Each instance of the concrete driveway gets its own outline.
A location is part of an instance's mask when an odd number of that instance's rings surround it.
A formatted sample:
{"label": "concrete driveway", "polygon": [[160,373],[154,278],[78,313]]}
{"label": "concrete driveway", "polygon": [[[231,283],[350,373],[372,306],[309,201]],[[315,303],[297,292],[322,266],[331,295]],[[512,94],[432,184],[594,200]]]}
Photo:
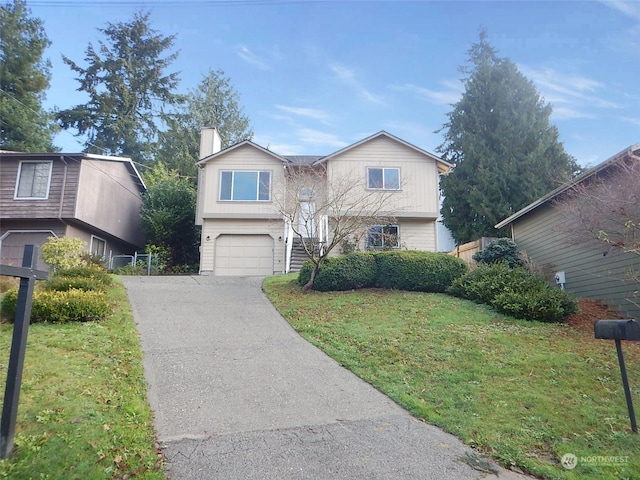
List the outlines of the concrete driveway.
{"label": "concrete driveway", "polygon": [[456,438],[415,419],[389,399],[301,338],[276,311],[260,290],[262,278],[243,277],[181,276],[177,277],[123,277],[141,337],[150,403],[154,413],[157,436],[168,462],[168,474],[173,479],[394,479],[520,479],[525,477],[500,469],[493,473],[472,468],[468,456],[473,453]]}

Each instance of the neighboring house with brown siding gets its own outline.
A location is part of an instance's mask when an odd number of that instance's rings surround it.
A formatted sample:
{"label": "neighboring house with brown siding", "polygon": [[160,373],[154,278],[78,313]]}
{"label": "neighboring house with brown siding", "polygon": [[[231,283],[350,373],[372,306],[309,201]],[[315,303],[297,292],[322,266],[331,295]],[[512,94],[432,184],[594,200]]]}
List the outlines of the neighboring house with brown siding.
{"label": "neighboring house with brown siding", "polygon": [[625,253],[604,243],[581,244],[574,236],[570,223],[560,206],[567,201],[572,190],[578,185],[589,185],[595,178],[607,182],[612,169],[622,161],[640,162],[640,143],[628,148],[597,166],[588,170],[568,184],[560,187],[534,202],[496,225],[496,228],[511,228],[511,236],[518,246],[537,266],[549,268],[554,272],[564,272],[565,288],[570,292],[579,297],[601,300],[616,307],[626,316],[640,319],[640,299],[637,295],[638,281],[631,278],[631,272],[640,272],[640,257],[632,253]]}
{"label": "neighboring house with brown siding", "polygon": [[[370,225],[370,234],[361,241],[360,249],[372,247],[371,243],[384,238],[380,231],[394,239],[394,244],[383,247],[430,251],[437,251],[437,221],[439,206],[439,175],[449,170],[451,166],[438,157],[385,132],[380,132],[326,156],[292,156],[280,155],[247,140],[221,151],[219,135],[214,128],[204,128],[202,134],[200,154],[196,221],[202,228],[200,272],[204,274],[227,275],[267,275],[289,271],[291,252],[289,240],[291,232],[279,209],[276,198],[286,196],[282,190],[287,188],[288,168],[308,168],[323,172],[328,183],[356,174],[364,190],[389,194],[390,202],[381,214],[395,219],[393,225]],[[331,216],[327,218],[313,218],[319,224],[310,229],[317,235],[331,235]],[[309,198],[300,198],[300,212],[308,212],[316,210]],[[323,221],[328,228],[320,226]]]}
{"label": "neighboring house with brown siding", "polygon": [[[65,236],[79,238],[86,242],[88,250],[94,254],[106,257],[124,253],[129,254],[144,246],[145,238],[141,228],[139,212],[142,201],[141,195],[146,189],[143,181],[131,160],[127,158],[79,153],[24,153],[0,151],[0,263],[16,265],[21,261],[24,244],[43,245],[50,236],[60,237]],[[39,268],[44,267],[40,258]]]}

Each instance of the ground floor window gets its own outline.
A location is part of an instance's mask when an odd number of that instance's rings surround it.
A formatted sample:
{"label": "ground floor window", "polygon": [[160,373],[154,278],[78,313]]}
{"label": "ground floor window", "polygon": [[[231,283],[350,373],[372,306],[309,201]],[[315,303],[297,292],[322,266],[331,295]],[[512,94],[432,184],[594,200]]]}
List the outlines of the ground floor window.
{"label": "ground floor window", "polygon": [[369,227],[366,239],[366,245],[367,249],[391,249],[399,247],[399,229],[398,225],[375,225]]}
{"label": "ground floor window", "polygon": [[91,239],[91,243],[90,250],[93,256],[101,257],[105,257],[106,244],[105,240],[98,237],[92,235]]}

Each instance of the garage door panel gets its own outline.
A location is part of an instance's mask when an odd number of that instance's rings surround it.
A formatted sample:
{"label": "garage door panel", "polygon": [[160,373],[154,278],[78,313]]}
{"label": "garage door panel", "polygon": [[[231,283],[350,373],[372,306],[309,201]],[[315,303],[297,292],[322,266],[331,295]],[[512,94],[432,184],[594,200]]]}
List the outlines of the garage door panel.
{"label": "garage door panel", "polygon": [[271,275],[273,272],[273,240],[271,236],[267,235],[229,235],[220,235],[216,240],[215,269],[215,275],[245,276],[258,275]]}

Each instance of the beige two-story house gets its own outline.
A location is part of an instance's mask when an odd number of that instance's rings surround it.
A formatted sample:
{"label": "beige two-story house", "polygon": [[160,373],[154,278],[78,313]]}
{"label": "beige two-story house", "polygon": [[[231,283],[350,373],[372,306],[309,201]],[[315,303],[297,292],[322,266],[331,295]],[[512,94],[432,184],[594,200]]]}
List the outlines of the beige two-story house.
{"label": "beige two-story house", "polygon": [[[107,259],[117,254],[131,254],[145,245],[145,237],[140,225],[140,208],[145,185],[134,164],[129,158],[78,153],[28,153],[0,151],[0,260],[2,264],[20,265],[25,244],[43,245],[49,237],[74,237],[83,240],[91,253]],[[46,267],[39,258],[39,268]]]}
{"label": "beige two-story house", "polygon": [[[336,224],[336,211],[342,208],[348,209],[347,215],[364,215],[367,208],[356,208],[359,201],[375,206],[364,235],[354,235],[357,249],[403,249],[429,251],[437,251],[437,221],[439,208],[439,175],[448,171],[451,165],[434,155],[383,131],[326,156],[294,156],[280,155],[250,141],[245,141],[225,149],[220,150],[220,138],[215,128],[205,128],[202,132],[199,169],[196,223],[202,226],[200,269],[201,274],[230,275],[268,275],[290,271],[291,241],[296,236],[313,236],[330,239]],[[321,211],[322,196],[335,195],[340,188],[342,193],[339,206],[336,201]],[[301,173],[308,172],[315,183],[306,185],[300,183]],[[295,212],[295,218],[287,219],[282,209]]]}

